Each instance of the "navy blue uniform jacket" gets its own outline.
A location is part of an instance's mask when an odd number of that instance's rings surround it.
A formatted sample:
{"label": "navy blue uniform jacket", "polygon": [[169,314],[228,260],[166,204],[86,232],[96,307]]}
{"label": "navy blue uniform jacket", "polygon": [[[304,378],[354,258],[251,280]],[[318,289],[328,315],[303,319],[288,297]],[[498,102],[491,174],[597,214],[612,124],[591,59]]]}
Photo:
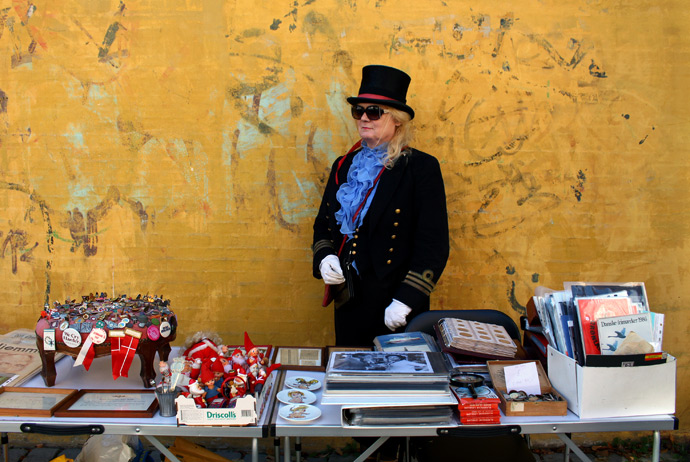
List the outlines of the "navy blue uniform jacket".
{"label": "navy blue uniform jacket", "polygon": [[[383,172],[370,207],[362,224],[346,247],[343,253],[352,252],[360,276],[378,279],[381,290],[385,290],[389,295],[412,308],[408,320],[421,312],[429,309],[429,297],[442,273],[449,255],[449,237],[445,190],[439,163],[435,157],[417,150],[408,148],[407,153],[399,158],[394,167]],[[317,216],[314,223],[313,252],[313,273],[316,278],[321,278],[319,264],[327,254],[336,254],[343,238],[335,218],[335,212],[341,207],[335,196],[339,186],[335,182],[336,170],[340,186],[345,183],[355,153],[348,154],[339,169],[340,157],[334,162]]]}

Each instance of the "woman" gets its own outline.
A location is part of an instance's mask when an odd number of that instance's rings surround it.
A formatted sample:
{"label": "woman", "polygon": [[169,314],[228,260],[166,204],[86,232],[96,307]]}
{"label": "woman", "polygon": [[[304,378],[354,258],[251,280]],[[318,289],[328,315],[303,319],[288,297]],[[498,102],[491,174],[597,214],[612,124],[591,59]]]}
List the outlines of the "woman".
{"label": "woman", "polygon": [[363,67],[359,96],[347,98],[361,139],[354,150],[334,162],[314,226],[313,255],[313,273],[316,278],[322,278],[335,294],[335,318],[336,346],[370,346],[376,336],[402,329],[412,317],[429,309],[429,297],[445,266],[449,252],[448,224],[444,185],[438,161],[430,155],[411,148],[413,109],[405,103],[411,77],[398,69],[377,65]]}

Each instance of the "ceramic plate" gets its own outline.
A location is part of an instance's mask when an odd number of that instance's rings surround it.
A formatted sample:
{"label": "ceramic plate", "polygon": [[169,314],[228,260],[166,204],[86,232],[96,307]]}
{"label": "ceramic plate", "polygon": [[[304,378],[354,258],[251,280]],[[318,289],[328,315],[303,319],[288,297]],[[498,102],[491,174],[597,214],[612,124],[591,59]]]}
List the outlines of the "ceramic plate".
{"label": "ceramic plate", "polygon": [[311,392],[307,390],[295,389],[286,389],[281,391],[277,394],[277,398],[281,403],[290,404],[310,404],[316,402],[316,395]]}
{"label": "ceramic plate", "polygon": [[284,419],[291,422],[300,423],[312,421],[320,417],[321,413],[320,409],[315,406],[304,404],[291,404],[280,408],[279,415]]}
{"label": "ceramic plate", "polygon": [[312,391],[317,390],[321,387],[321,382],[317,379],[307,376],[292,376],[287,379],[285,383],[288,387],[293,388]]}

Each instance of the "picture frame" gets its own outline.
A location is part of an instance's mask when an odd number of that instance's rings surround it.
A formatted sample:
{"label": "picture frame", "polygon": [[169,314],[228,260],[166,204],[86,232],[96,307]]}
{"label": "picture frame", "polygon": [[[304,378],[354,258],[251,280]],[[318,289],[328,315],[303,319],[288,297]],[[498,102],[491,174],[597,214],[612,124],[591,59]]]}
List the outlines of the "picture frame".
{"label": "picture frame", "polygon": [[8,416],[51,417],[57,409],[76,394],[77,390],[73,389],[18,387],[0,387],[0,416]]}
{"label": "picture frame", "polygon": [[154,390],[140,389],[85,389],[79,391],[63,402],[61,406],[54,411],[55,417],[97,417],[130,418],[152,418],[158,408],[158,402]]}
{"label": "picture frame", "polygon": [[326,351],[325,347],[284,346],[279,346],[275,348],[275,354],[273,358],[273,363],[281,363],[280,370],[292,370],[325,371],[326,356],[325,358]]}

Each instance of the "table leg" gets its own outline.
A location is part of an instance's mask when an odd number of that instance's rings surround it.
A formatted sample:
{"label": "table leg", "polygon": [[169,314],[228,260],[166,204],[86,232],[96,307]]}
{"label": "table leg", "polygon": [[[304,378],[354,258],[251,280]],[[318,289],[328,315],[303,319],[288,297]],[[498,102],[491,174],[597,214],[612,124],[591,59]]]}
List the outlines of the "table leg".
{"label": "table leg", "polygon": [[0,434],[0,437],[2,445],[4,458],[4,462],[9,462],[9,442],[8,435],[5,431]]}
{"label": "table leg", "polygon": [[[363,462],[380,447],[384,443],[390,438],[386,436],[382,436],[370,446],[358,457],[352,462]],[[285,461],[288,462],[290,461]]]}
{"label": "table leg", "polygon": [[301,439],[300,437],[296,437],[295,447],[295,451],[296,455],[295,462],[301,462]]}
{"label": "table leg", "polygon": [[288,437],[284,437],[284,462],[290,462],[291,457],[290,452],[290,438]]}
{"label": "table leg", "polygon": [[580,458],[582,462],[587,461],[591,462],[591,459],[570,439],[567,435],[558,433],[557,435],[566,445],[566,452],[568,448],[574,452],[576,456]]}
{"label": "table leg", "polygon": [[259,453],[258,446],[258,439],[256,438],[252,438],[252,462],[258,462],[258,455],[259,457],[258,451]]}
{"label": "table leg", "polygon": [[660,435],[660,431],[656,430],[653,433],[653,443],[652,462],[659,462],[660,458],[660,444],[661,440]]}
{"label": "table leg", "polygon": [[278,437],[274,437],[274,460],[279,462],[280,458],[280,438]]}
{"label": "table leg", "polygon": [[152,444],[164,455],[172,462],[180,462],[180,460],[166,448],[163,444],[158,441],[158,439],[152,436],[144,435],[140,435],[145,437]]}

